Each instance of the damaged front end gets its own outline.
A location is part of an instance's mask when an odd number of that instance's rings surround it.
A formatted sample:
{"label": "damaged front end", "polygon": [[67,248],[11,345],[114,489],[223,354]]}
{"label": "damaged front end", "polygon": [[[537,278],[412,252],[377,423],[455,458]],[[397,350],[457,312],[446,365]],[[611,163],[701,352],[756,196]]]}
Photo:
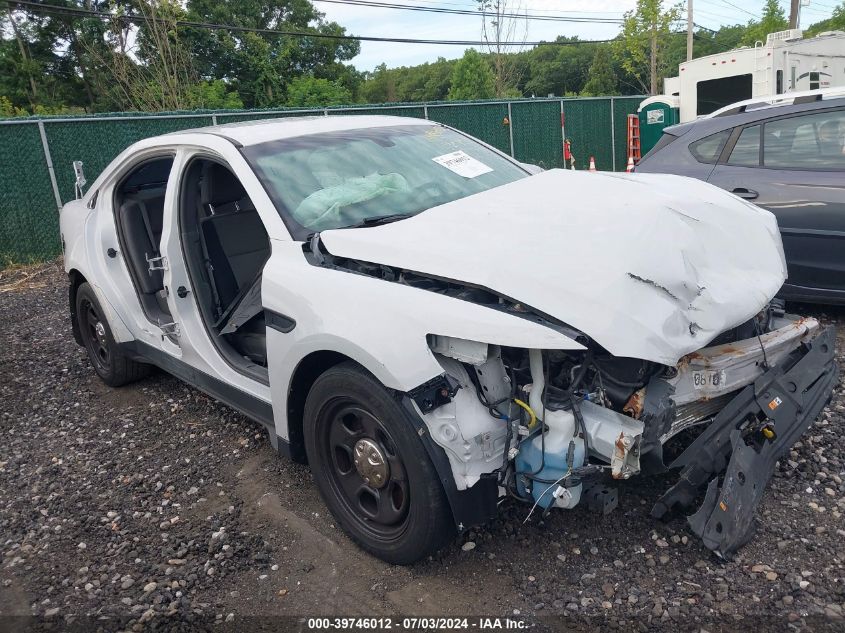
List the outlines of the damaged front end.
{"label": "damaged front end", "polygon": [[679,480],[657,502],[652,515],[662,518],[674,509],[692,506],[706,488],[703,504],[689,519],[691,529],[719,556],[730,557],[750,537],[755,511],[778,458],[804,433],[829,399],[836,380],[833,328],[821,329],[817,321],[789,316],[776,306],[769,306],[754,318],[718,337],[710,346],[682,358],[674,367],[644,360],[615,357],[590,342],[586,351],[548,351],[517,349],[434,335],[429,337],[429,347],[445,371],[442,381],[412,395],[433,441],[445,451],[459,491],[494,478],[500,493],[530,503],[529,514],[574,507],[583,501],[605,513],[616,505],[615,491],[599,480],[627,479],[642,472],[665,472],[663,448],[667,441],[696,425],[706,428],[668,467],[681,469]]}
{"label": "damaged front end", "polygon": [[694,502],[703,486],[707,484],[705,499],[697,511],[688,518],[689,525],[709,549],[725,559],[731,557],[751,536],[754,513],[777,462],[808,428],[829,400],[837,378],[837,368],[834,361],[835,333],[832,326],[805,337],[797,348],[791,350],[730,400],[698,438],[670,465],[681,470],[678,482],[663,495],[653,509],[652,515],[660,518],[675,507],[688,507]]}
{"label": "damaged front end", "polygon": [[[608,481],[667,471],[663,446],[690,442],[689,428],[705,428],[668,467],[681,469],[679,481],[657,502],[652,515],[663,518],[672,510],[691,506],[707,489],[702,506],[688,519],[691,527],[718,556],[729,557],[749,538],[757,505],[778,459],[810,425],[830,397],[836,378],[833,329],[822,330],[817,320],[785,314],[782,304],[754,296],[743,303],[748,288],[716,293],[725,303],[695,303],[715,294],[687,281],[659,285],[640,275],[625,275],[625,289],[634,305],[636,296],[655,308],[672,307],[662,320],[647,310],[633,308],[623,316],[618,308],[593,311],[594,328],[579,326],[564,318],[565,309],[548,310],[519,300],[488,285],[470,283],[402,267],[331,254],[317,235],[303,251],[315,265],[366,276],[479,305],[553,330],[572,343],[564,349],[528,349],[463,339],[434,332],[428,335],[428,347],[444,372],[406,394],[424,424],[417,430],[443,451],[428,451],[437,464],[460,528],[484,521],[494,513],[496,492],[529,503],[528,515],[585,504],[605,514],[617,505],[616,491]],[[770,262],[767,269],[772,287],[781,282],[785,272]],[[562,285],[559,292],[533,293],[537,300],[570,295]],[[707,331],[709,346],[697,349],[690,345]],[[752,304],[758,306],[755,316],[735,318]],[[733,277],[725,272],[714,286],[724,287]],[[774,241],[772,253],[781,261],[779,244]],[[462,511],[478,502],[478,512]],[[718,262],[705,267],[714,275]],[[367,233],[356,238],[371,240],[374,234]]]}

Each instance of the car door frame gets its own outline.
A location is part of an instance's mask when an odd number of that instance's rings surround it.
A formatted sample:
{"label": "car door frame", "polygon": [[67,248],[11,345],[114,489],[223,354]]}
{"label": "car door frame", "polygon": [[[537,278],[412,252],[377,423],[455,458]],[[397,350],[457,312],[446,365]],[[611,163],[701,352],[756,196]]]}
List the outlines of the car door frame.
{"label": "car door frame", "polygon": [[[180,140],[174,165],[172,196],[165,208],[160,252],[168,258],[168,267],[164,273],[165,285],[172,290],[182,286],[189,292],[183,297],[172,291],[167,296],[174,322],[178,325],[181,352],[178,359],[198,373],[192,382],[215,382],[236,390],[249,398],[256,399],[269,405],[271,401],[269,380],[263,381],[250,376],[237,369],[225,359],[209,336],[205,322],[196,303],[181,237],[180,204],[183,182],[191,161],[197,157],[213,159],[227,166],[241,182],[257,210],[270,239],[271,253],[275,242],[292,240],[275,208],[261,185],[233,142],[212,134],[194,134]],[[232,401],[231,397],[221,399]]]}
{"label": "car door frame", "polygon": [[[779,173],[787,176],[779,180],[790,182],[789,174],[821,174],[820,178],[830,178],[843,173],[843,168],[781,167],[767,167],[765,163],[766,127],[770,123],[790,119],[824,114],[845,113],[845,105],[841,103],[803,109],[768,117],[761,117],[736,126],[731,133],[708,181],[714,176],[732,177],[739,181],[743,170],[753,170],[756,175],[753,179],[764,183],[769,180],[772,174]],[[789,240],[804,237],[845,242],[845,232],[832,228],[813,228],[791,225],[785,221],[789,216],[790,208],[771,204],[771,201],[752,199],[750,201],[776,214],[782,238],[785,243]],[[796,300],[815,300],[839,303],[845,302],[845,292],[825,285],[807,285],[802,276],[798,275],[797,279],[788,280],[780,294],[786,298]],[[728,161],[741,134],[745,129],[760,125],[760,139],[757,166],[737,165],[730,165]],[[717,171],[719,167],[737,170],[737,175],[724,176]],[[835,246],[827,245],[826,251],[836,250]],[[815,269],[827,267],[817,263]],[[794,245],[789,248],[798,248]],[[779,209],[784,211],[777,213]]]}
{"label": "car door frame", "polygon": [[[96,289],[102,294],[111,310],[135,339],[157,350],[170,354],[178,354],[178,346],[165,336],[159,325],[150,319],[142,308],[137,288],[122,251],[123,238],[119,235],[114,204],[117,185],[134,169],[151,160],[173,155],[174,161],[168,179],[165,197],[165,207],[170,194],[176,159],[176,149],[167,145],[154,145],[125,155],[118,165],[102,178],[97,180],[87,196],[89,206],[97,211],[93,216],[94,222],[88,228],[90,232],[86,243],[97,245],[96,254],[90,257],[93,269],[101,268],[101,274],[91,275],[98,280]],[[109,254],[112,250],[116,252],[113,257]]]}

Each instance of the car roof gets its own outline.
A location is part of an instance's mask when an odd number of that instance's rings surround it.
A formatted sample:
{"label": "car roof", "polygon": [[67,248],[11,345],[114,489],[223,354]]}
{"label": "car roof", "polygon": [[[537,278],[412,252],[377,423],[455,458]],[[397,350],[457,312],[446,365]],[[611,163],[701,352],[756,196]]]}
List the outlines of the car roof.
{"label": "car roof", "polygon": [[[702,118],[715,118],[734,114],[819,102],[827,102],[831,100],[845,98],[845,87],[834,87],[825,89],[802,91],[758,97],[730,104],[707,115]],[[839,105],[837,103],[827,105]],[[778,113],[774,111],[773,115]]]}
{"label": "car roof", "polygon": [[329,116],[300,116],[275,118],[229,123],[220,125],[182,130],[165,135],[161,138],[171,139],[178,136],[200,133],[222,136],[242,146],[247,146],[269,141],[332,132],[397,126],[418,125],[423,126],[436,124],[427,120],[417,118],[379,115],[331,115]]}
{"label": "car roof", "polygon": [[812,112],[818,110],[845,106],[845,90],[841,88],[798,92],[757,98],[732,104],[715,112],[696,119],[665,128],[664,132],[677,137],[691,133],[691,140],[724,130],[787,115]]}

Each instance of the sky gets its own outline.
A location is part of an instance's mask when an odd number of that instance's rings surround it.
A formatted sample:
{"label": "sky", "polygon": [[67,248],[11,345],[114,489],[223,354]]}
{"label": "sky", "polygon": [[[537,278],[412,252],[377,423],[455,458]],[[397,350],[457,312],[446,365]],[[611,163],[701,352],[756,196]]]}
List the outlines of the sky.
{"label": "sky", "polygon": [[[366,36],[474,40],[481,40],[481,17],[455,15],[329,3],[319,0],[312,0],[317,8],[325,14],[327,19],[345,26],[349,34]],[[372,70],[382,62],[389,67],[408,66],[436,60],[440,56],[450,59],[460,57],[465,47],[450,45],[361,42],[361,53],[350,62],[359,70]],[[621,18],[623,13],[633,8],[637,0],[511,0],[522,7],[522,13],[534,14],[604,18]],[[695,24],[714,29],[720,26],[747,22],[760,17],[765,0],[693,0]],[[583,39],[610,39],[619,32],[619,24],[583,23],[525,20],[519,32],[519,41],[551,40],[560,35],[577,36]],[[801,10],[801,25],[807,25],[829,17],[839,0],[810,0]],[[463,9],[476,9],[477,0],[379,0],[396,4]],[[779,0],[787,13],[789,9],[789,0]]]}

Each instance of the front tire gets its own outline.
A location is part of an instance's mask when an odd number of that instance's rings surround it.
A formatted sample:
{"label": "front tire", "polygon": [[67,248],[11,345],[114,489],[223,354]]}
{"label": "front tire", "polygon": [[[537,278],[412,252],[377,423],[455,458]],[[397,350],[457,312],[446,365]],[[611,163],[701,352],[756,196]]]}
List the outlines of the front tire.
{"label": "front tire", "polygon": [[138,380],[149,375],[151,369],[149,365],[135,361],[122,352],[115,342],[104,312],[91,286],[86,282],[79,286],[76,297],[76,317],[84,347],[95,370],[102,380],[111,387],[118,387]]}
{"label": "front tire", "polygon": [[439,549],[454,532],[453,521],[446,497],[436,472],[405,410],[392,392],[383,387],[373,376],[354,363],[343,363],[328,370],[316,380],[307,397],[304,415],[304,440],[309,463],[322,496],[331,513],[352,539],[364,549],[386,562],[403,565],[413,563]]}

